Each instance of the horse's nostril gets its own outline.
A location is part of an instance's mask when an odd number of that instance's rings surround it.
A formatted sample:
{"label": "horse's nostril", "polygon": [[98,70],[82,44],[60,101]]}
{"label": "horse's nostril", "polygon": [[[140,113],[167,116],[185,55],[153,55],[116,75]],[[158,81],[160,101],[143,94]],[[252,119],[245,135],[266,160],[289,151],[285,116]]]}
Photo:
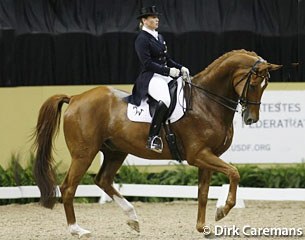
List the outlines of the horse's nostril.
{"label": "horse's nostril", "polygon": [[250,119],[247,119],[246,123],[248,124],[246,125],[250,125],[254,122],[252,118],[248,118]]}

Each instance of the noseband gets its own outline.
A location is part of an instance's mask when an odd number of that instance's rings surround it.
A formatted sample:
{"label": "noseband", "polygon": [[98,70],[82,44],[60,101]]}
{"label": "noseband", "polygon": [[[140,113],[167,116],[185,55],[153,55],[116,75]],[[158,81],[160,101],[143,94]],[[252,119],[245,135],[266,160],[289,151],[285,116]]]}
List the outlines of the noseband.
{"label": "noseband", "polygon": [[239,103],[242,107],[242,113],[247,109],[248,105],[260,105],[261,103],[262,102],[251,101],[247,99],[247,94],[249,90],[251,77],[253,75],[255,75],[263,79],[269,80],[270,76],[269,72],[267,72],[267,75],[262,75],[258,74],[256,67],[259,64],[264,62],[264,60],[260,59],[258,59],[251,68],[249,72],[242,77],[234,86],[234,88],[239,85],[242,81],[246,79],[246,82],[243,88],[242,94],[239,97],[238,101],[233,100],[229,98],[222,96],[220,96],[208,90],[194,84],[193,84],[189,78],[183,78],[186,83],[190,86],[194,87],[200,90],[208,97],[212,100],[225,107],[235,112],[239,112],[236,109]]}

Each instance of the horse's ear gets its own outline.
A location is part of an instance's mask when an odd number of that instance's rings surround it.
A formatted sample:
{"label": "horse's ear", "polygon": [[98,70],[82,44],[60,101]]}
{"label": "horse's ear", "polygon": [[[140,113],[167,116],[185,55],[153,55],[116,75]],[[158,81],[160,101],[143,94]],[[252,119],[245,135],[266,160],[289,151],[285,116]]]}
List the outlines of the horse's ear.
{"label": "horse's ear", "polygon": [[280,65],[268,63],[262,63],[264,64],[260,64],[258,67],[258,70],[261,71],[268,69],[266,70],[270,71],[274,71],[279,69],[284,65]]}
{"label": "horse's ear", "polygon": [[284,66],[282,65],[280,65],[268,63],[268,70],[270,71],[274,71],[279,69]]}

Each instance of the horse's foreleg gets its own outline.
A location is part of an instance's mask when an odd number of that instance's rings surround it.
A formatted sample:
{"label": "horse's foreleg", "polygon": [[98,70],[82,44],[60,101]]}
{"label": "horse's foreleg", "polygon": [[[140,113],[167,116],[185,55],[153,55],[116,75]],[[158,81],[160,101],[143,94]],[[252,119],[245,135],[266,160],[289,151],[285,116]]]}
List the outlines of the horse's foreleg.
{"label": "horse's foreleg", "polygon": [[104,160],[101,168],[95,178],[95,183],[108,194],[108,196],[112,198],[123,210],[125,214],[129,217],[127,224],[135,231],[139,232],[139,224],[136,212],[134,206],[129,202],[113,187],[112,183],[116,173],[121,166],[123,162],[127,155],[126,153],[116,152],[106,149],[103,150]]}
{"label": "horse's foreleg", "polygon": [[218,221],[225,217],[234,206],[235,206],[236,202],[236,198],[237,188],[240,178],[240,176],[238,171],[235,166],[229,165],[228,170],[224,171],[223,173],[224,173],[228,176],[230,183],[229,190],[225,206],[219,207],[216,212],[215,219],[215,221]]}
{"label": "horse's foreleg", "polygon": [[198,207],[197,222],[196,229],[200,232],[201,232],[205,231],[204,227],[205,227],[206,206],[207,204],[210,180],[212,175],[212,171],[205,169],[198,169]]}
{"label": "horse's foreleg", "polygon": [[230,184],[229,191],[225,206],[218,209],[217,210],[215,218],[216,222],[217,221],[221,219],[227,215],[231,209],[235,206],[236,200],[237,185],[238,185],[240,178],[238,170],[233,166],[225,162],[221,159],[209,151],[205,150],[203,151],[202,151],[196,156],[195,160],[190,162],[190,164],[202,169],[208,169],[212,171],[220,172],[224,174],[229,178]]}
{"label": "horse's foreleg", "polygon": [[77,187],[81,179],[89,167],[94,157],[87,158],[83,157],[72,157],[72,162],[69,170],[65,178],[65,179],[60,188],[62,195],[62,202],[63,202],[67,220],[69,232],[73,235],[77,235],[80,237],[90,235],[89,231],[82,228],[76,223],[76,219],[74,210],[73,201]]}

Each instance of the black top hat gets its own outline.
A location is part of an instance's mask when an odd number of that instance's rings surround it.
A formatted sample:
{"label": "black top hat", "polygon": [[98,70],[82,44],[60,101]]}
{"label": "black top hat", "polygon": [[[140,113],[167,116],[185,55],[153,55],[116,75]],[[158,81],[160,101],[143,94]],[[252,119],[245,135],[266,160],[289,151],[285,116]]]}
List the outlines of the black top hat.
{"label": "black top hat", "polygon": [[137,18],[137,19],[149,17],[147,16],[157,16],[161,14],[158,12],[157,11],[156,6],[152,6],[150,7],[143,7],[140,12],[140,14]]}

